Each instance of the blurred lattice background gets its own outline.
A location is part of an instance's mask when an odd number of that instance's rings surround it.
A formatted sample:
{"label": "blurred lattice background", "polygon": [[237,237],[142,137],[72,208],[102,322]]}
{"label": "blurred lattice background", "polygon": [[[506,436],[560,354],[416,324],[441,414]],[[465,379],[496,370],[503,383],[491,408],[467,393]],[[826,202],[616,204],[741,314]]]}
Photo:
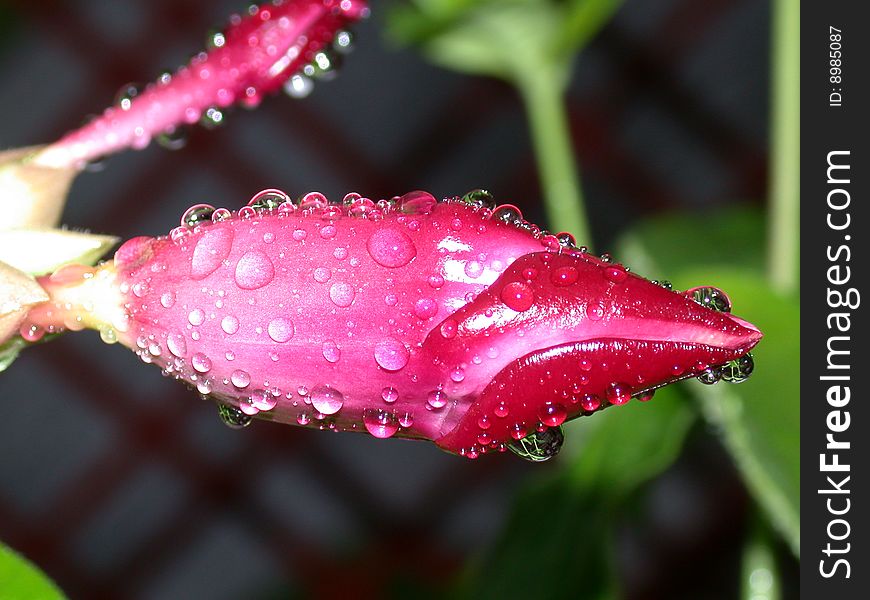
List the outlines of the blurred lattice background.
{"label": "blurred lattice background", "polygon": [[[436,591],[495,540],[516,490],[549,468],[502,455],[470,461],[443,454],[432,445],[255,423],[239,433],[221,425],[213,406],[116,347],[104,346],[95,334],[80,334],[26,351],[0,382],[0,538],[30,556],[74,598],[234,598],[418,596]],[[522,109],[513,92],[502,83],[440,71],[385,43],[378,3],[371,19],[356,29],[356,49],[335,81],[321,84],[307,100],[271,97],[254,113],[236,110],[219,131],[191,130],[185,150],[173,152],[155,146],[111,158],[76,181],[64,219],[67,226],[127,236],[168,232],[188,206],[201,202],[236,208],[261,188],[278,187],[294,195],[317,189],[332,197],[354,190],[376,198],[420,188],[445,197],[483,186],[539,221],[537,176]],[[761,203],[766,189],[768,4],[757,0],[630,0],[580,58],[569,96],[572,135],[580,158],[597,247],[604,250],[619,232],[639,217],[670,209],[702,211],[737,201]],[[158,0],[2,2],[0,13],[0,148],[51,141],[109,103],[123,83],[149,80],[202,48],[205,32],[245,5],[232,1]],[[746,527],[748,498],[726,455],[708,436],[694,435],[684,459],[648,487],[635,513],[615,533],[626,591],[633,598],[734,598],[740,533]]]}

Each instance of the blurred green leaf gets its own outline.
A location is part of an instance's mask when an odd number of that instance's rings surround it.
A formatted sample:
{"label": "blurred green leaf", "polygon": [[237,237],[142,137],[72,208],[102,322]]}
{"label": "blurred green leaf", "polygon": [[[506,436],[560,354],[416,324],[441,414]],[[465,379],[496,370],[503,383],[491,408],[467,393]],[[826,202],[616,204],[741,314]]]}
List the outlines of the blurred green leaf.
{"label": "blurred green leaf", "polygon": [[0,542],[0,600],[62,600],[66,596],[43,574],[28,561]]}
{"label": "blurred green leaf", "polygon": [[799,300],[775,293],[762,274],[763,234],[759,232],[759,220],[744,212],[728,212],[704,218],[680,216],[644,223],[618,243],[622,258],[639,272],[669,279],[678,290],[701,284],[715,285],[729,293],[735,313],[758,326],[766,336],[753,351],[756,367],[752,377],[744,384],[707,386],[691,381],[685,387],[698,398],[705,416],[721,435],[751,491],[796,555],[800,554],[800,426],[799,422],[800,392],[798,375],[800,371]]}
{"label": "blurred green leaf", "polygon": [[555,474],[526,487],[520,492],[502,536],[467,575],[462,586],[463,597],[484,598],[524,597],[535,598],[561,598],[570,597],[597,598],[612,597],[617,586],[613,569],[612,550],[615,522],[629,496],[640,485],[667,468],[678,456],[694,413],[679,389],[668,388],[660,391],[651,403],[632,402],[622,407],[609,409],[590,418],[577,419],[566,427],[566,449],[556,460],[564,462]]}

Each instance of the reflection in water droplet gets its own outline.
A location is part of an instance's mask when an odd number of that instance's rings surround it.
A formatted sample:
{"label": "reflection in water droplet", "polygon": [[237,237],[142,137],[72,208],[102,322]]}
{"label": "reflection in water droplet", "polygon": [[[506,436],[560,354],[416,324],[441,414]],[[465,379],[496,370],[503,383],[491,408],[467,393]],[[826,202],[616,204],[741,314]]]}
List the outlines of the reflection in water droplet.
{"label": "reflection in water droplet", "polygon": [[259,411],[268,411],[273,409],[277,404],[277,397],[270,392],[262,389],[251,391],[250,401],[251,405]]}
{"label": "reflection in water droplet", "polygon": [[697,287],[686,291],[686,294],[690,296],[694,301],[702,305],[718,312],[725,312],[727,313],[731,311],[731,303],[730,299],[724,291],[714,287]]}
{"label": "reflection in water droplet", "polygon": [[533,462],[543,462],[557,455],[561,449],[564,441],[564,436],[561,427],[553,427],[541,432],[534,432],[518,441],[512,442],[507,447],[515,454],[526,460]]}
{"label": "reflection in water droplet", "polygon": [[427,192],[418,190],[402,195],[398,203],[398,207],[401,212],[408,214],[429,214],[438,202],[433,195]]}
{"label": "reflection in water droplet", "polygon": [[321,385],[314,388],[311,392],[311,401],[314,408],[324,415],[331,415],[336,413],[343,407],[344,397],[340,392],[327,385]]}
{"label": "reflection in water droplet", "polygon": [[580,399],[580,404],[584,411],[591,412],[595,411],[599,409],[601,405],[601,400],[596,396],[592,394],[584,394]]}
{"label": "reflection in water droplet", "polygon": [[441,325],[439,330],[442,336],[446,339],[450,339],[454,338],[457,334],[458,328],[458,324],[455,319],[447,318]]}
{"label": "reflection in water droplet", "polygon": [[434,409],[439,409],[444,407],[447,403],[447,396],[441,389],[437,389],[430,392],[427,397],[427,404]]}
{"label": "reflection in water droplet", "polygon": [[251,422],[252,418],[236,408],[225,404],[218,404],[218,413],[221,420],[224,424],[233,429],[240,429],[248,426]]}
{"label": "reflection in water droplet", "polygon": [[466,204],[478,209],[482,208],[492,210],[495,206],[495,201],[493,195],[485,189],[476,189],[468,192],[462,196],[461,201]]}
{"label": "reflection in water droplet", "polygon": [[504,204],[495,209],[492,214],[492,219],[499,222],[512,225],[518,222],[522,222],[523,218],[520,209],[515,206],[508,204]]}
{"label": "reflection in water droplet", "polygon": [[721,375],[722,379],[731,383],[740,383],[746,381],[752,373],[754,369],[754,360],[751,353],[747,354],[737,359],[730,361],[721,368]]}
{"label": "reflection in water droplet", "polygon": [[631,397],[630,387],[625,384],[618,382],[612,382],[605,391],[605,396],[609,403],[615,405],[621,405],[627,403]]}
{"label": "reflection in water droplet", "polygon": [[389,404],[394,403],[398,398],[398,392],[395,388],[391,387],[384,387],[381,394],[383,401]]}

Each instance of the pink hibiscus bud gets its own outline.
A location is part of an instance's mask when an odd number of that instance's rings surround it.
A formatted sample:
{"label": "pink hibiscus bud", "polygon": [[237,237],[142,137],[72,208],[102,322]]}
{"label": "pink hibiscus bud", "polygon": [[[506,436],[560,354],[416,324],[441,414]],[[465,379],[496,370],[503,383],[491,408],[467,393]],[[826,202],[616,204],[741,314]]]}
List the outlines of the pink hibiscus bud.
{"label": "pink hibiscus bud", "polygon": [[72,266],[41,281],[53,300],[31,311],[21,333],[28,339],[66,327],[99,329],[106,341],[117,341],[219,403],[224,421],[241,427],[254,417],[327,429],[366,431],[379,439],[393,436],[432,440],[443,449],[470,457],[509,448],[532,460],[543,460],[559,451],[562,422],[635,399],[648,400],[656,388],[684,378],[742,380],[753,370],[749,351],[762,337],[757,327],[729,314],[730,302],[724,293],[710,286],[680,293],[634,274],[608,257],[592,257],[567,234],[554,236],[525,221],[513,205],[493,206],[490,195],[480,191],[440,202],[424,191],[376,202],[352,193],[337,205],[315,192],[295,203],[279,190],[266,190],[237,212],[200,205],[191,208],[168,237],[131,239],[118,250],[113,261],[91,270]]}
{"label": "pink hibiscus bud", "polygon": [[101,116],[46,148],[33,158],[34,164],[54,168],[80,167],[89,162],[126,148],[144,149],[154,137],[172,148],[186,125],[200,122],[208,126],[220,124],[227,107],[237,103],[250,108],[257,106],[265,95],[285,86],[290,95],[303,96],[312,88],[309,76],[324,76],[333,71],[338,53],[350,48],[350,34],[344,29],[369,13],[365,0],[276,0],[250,9],[245,16],[233,15],[226,30],[211,34],[208,51],[199,53],[186,65],[173,74],[167,73],[141,91],[131,85],[122,90],[115,106],[106,109]]}

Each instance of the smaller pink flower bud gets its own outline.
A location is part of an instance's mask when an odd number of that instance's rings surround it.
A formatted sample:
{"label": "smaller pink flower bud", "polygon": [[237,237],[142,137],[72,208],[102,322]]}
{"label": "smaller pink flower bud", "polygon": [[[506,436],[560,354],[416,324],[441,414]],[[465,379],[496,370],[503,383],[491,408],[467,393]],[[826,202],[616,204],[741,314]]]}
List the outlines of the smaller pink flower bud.
{"label": "smaller pink flower bud", "polygon": [[56,168],[79,167],[88,162],[129,147],[140,149],[146,147],[153,138],[165,139],[169,144],[183,127],[198,122],[214,125],[221,123],[226,108],[235,104],[251,107],[257,106],[265,95],[273,92],[289,81],[290,94],[308,89],[305,71],[315,74],[332,68],[334,46],[340,51],[349,43],[346,27],[368,14],[366,0],[285,0],[252,7],[245,16],[233,16],[227,29],[211,36],[208,51],[197,54],[188,64],[173,74],[167,73],[141,91],[130,85],[122,91],[115,106],[106,109],[101,116],[41,151],[33,160],[34,164]]}

